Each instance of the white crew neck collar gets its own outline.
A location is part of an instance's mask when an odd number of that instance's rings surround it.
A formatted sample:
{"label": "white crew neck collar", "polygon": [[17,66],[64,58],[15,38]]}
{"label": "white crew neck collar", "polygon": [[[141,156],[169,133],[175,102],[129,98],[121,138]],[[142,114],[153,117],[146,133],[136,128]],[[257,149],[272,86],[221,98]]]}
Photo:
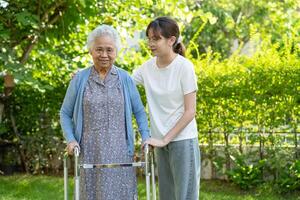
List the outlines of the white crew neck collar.
{"label": "white crew neck collar", "polygon": [[177,54],[174,58],[169,64],[164,67],[158,67],[157,62],[157,57],[158,56],[154,57],[154,64],[156,69],[159,70],[165,70],[169,69],[172,65],[175,65],[173,64],[177,62],[176,61],[179,57],[181,55]]}

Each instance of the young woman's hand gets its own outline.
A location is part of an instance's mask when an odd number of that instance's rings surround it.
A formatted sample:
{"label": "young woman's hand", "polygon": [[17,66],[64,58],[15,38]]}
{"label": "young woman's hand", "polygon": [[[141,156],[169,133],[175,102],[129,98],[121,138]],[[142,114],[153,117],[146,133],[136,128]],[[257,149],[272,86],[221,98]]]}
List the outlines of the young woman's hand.
{"label": "young woman's hand", "polygon": [[73,155],[75,146],[77,146],[80,151],[80,147],[78,143],[76,142],[78,141],[73,141],[69,143],[68,144],[66,148],[67,151],[69,155]]}
{"label": "young woman's hand", "polygon": [[152,138],[150,138],[146,140],[145,143],[155,147],[163,147],[167,145],[169,143],[167,142],[166,141],[162,139],[163,140]]}

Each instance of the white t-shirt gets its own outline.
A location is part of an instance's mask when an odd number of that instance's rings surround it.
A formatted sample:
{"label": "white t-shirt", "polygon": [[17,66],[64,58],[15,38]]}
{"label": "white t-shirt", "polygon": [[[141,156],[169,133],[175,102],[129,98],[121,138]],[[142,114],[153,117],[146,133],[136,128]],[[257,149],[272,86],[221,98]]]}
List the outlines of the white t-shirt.
{"label": "white t-shirt", "polygon": [[[158,68],[156,64],[156,56],[150,59],[139,68],[133,71],[132,77],[137,84],[142,84],[145,88],[150,117],[150,124],[151,136],[155,138],[161,139],[167,134],[169,130],[173,128],[177,122],[182,116],[184,112],[184,95],[197,91],[197,83],[193,65],[189,60],[178,54],[172,62],[166,67],[162,68]],[[177,136],[173,141],[195,138],[197,137],[197,127],[195,117]]]}

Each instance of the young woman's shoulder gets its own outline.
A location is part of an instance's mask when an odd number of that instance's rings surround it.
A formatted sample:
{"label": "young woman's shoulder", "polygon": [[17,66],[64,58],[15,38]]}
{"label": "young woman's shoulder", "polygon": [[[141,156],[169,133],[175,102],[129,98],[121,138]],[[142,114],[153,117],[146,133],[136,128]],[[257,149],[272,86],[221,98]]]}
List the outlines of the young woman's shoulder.
{"label": "young woman's shoulder", "polygon": [[194,68],[194,64],[188,59],[180,55],[177,55],[180,57],[178,58],[180,63],[181,68],[185,69],[186,70],[193,70]]}
{"label": "young woman's shoulder", "polygon": [[193,63],[188,59],[187,58],[180,55],[178,55],[179,57],[180,62],[185,65],[188,65],[193,66]]}
{"label": "young woman's shoulder", "polygon": [[155,64],[156,57],[152,57],[149,59],[141,65],[142,68],[151,66]]}

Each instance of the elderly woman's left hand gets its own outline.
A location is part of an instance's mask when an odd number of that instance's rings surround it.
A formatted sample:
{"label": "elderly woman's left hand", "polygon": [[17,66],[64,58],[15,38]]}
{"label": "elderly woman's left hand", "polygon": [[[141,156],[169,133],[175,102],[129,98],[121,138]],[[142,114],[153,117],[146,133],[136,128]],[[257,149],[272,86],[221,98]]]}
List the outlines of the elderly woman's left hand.
{"label": "elderly woman's left hand", "polygon": [[162,139],[163,140],[152,138],[150,138],[146,140],[145,143],[146,144],[148,144],[155,147],[163,147],[167,145],[169,143],[167,142],[166,141]]}

